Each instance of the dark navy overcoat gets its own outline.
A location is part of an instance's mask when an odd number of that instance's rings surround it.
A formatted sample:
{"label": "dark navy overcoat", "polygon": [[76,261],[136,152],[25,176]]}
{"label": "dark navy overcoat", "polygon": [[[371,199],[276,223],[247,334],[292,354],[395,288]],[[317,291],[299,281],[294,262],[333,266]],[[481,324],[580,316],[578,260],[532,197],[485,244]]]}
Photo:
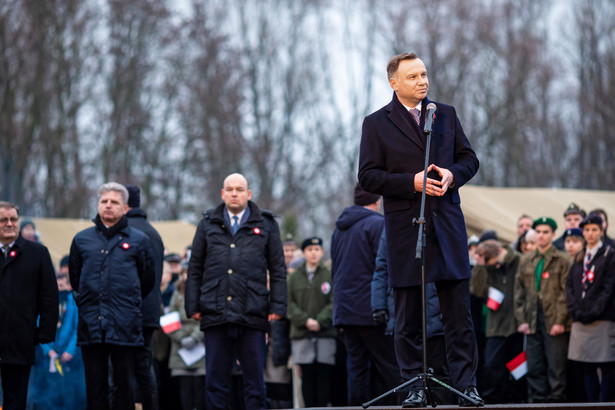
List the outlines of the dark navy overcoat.
{"label": "dark navy overcoat", "polygon": [[[389,280],[392,288],[420,285],[420,260],[416,258],[418,226],[413,224],[413,219],[420,216],[421,193],[414,190],[414,176],[423,170],[426,148],[426,139],[421,131],[427,104],[432,101],[423,99],[421,113],[421,128],[413,121],[411,116],[394,94],[392,101],[384,107],[366,117],[363,123],[358,176],[361,186],[367,191],[383,196],[389,267]],[[465,279],[470,277],[465,221],[460,206],[459,189],[475,175],[479,166],[479,161],[463,131],[454,107],[434,101],[437,107],[433,128],[429,162],[452,171],[455,184],[441,197],[427,196],[425,211],[427,236],[425,256],[425,269],[426,281]]]}

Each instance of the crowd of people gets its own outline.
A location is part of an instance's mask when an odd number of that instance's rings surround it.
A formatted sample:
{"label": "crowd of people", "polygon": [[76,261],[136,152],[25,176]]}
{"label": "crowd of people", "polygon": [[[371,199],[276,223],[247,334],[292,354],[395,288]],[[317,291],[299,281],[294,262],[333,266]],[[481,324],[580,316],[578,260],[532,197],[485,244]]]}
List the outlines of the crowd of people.
{"label": "crowd of people", "polygon": [[[516,241],[505,245],[492,229],[468,240],[458,190],[476,174],[479,164],[452,106],[427,100],[429,85],[425,64],[413,53],[403,53],[390,59],[386,72],[394,94],[389,104],[365,118],[353,204],[341,211],[329,243],[313,234],[300,241],[282,237],[275,215],[254,203],[246,177],[232,173],[223,180],[220,205],[203,213],[193,239],[182,255],[168,252],[140,205],[140,188],[108,181],[97,190],[97,213],[92,226],[76,234],[57,272],[31,221],[19,221],[19,206],[0,201],[0,366],[4,409],[47,408],[132,409],[240,409],[343,406],[358,406],[381,394],[379,402],[411,408],[434,404],[458,404],[465,407],[495,403],[615,401],[615,254],[604,209],[587,213],[574,203],[564,211],[564,235],[555,239],[558,226],[552,215],[520,216]],[[422,166],[432,137],[437,144],[429,165]],[[423,373],[423,352],[433,372]],[[405,399],[396,387],[408,385]]]}
{"label": "crowd of people", "polygon": [[[534,219],[522,214],[517,223],[518,240],[507,246],[499,242],[495,231],[486,231],[479,237],[471,238],[469,245],[470,256],[475,265],[472,272],[471,293],[474,299],[474,319],[481,348],[481,367],[478,384],[486,401],[491,403],[514,402],[594,402],[615,400],[613,370],[615,356],[609,331],[614,326],[615,310],[615,260],[613,254],[613,240],[607,235],[608,217],[603,209],[595,209],[588,213],[572,202],[564,212],[564,233],[556,239],[557,222],[549,216]],[[522,352],[526,354],[527,371],[525,377],[519,380],[512,377],[506,365]]]}
{"label": "crowd of people", "polygon": [[[472,266],[470,288],[480,361],[476,385],[486,403],[614,401],[615,384],[615,357],[608,347],[615,318],[614,292],[615,287],[613,243],[607,234],[608,218],[601,208],[587,213],[573,203],[564,212],[564,234],[555,239],[557,224],[554,218],[521,216],[517,224],[518,239],[509,245],[499,241],[495,230],[470,237],[467,248]],[[331,260],[325,260],[325,240],[311,236],[298,243],[289,238],[281,242],[280,255],[287,270],[287,309],[279,320],[269,322],[267,344],[260,345],[265,403],[260,407],[279,408],[359,405],[400,384],[400,373],[394,352],[394,325],[395,305],[388,279],[386,242],[380,197],[364,191],[356,184],[353,205],[342,211],[331,239]],[[155,280],[156,319],[142,325],[143,343],[115,363],[115,348],[108,358],[94,364],[110,363],[101,370],[112,385],[96,380],[104,389],[97,398],[115,409],[120,401],[142,404],[142,408],[179,409],[206,409],[206,372],[205,335],[200,326],[187,312],[185,301],[192,246],[188,246],[183,254],[167,253],[160,257],[161,278]],[[84,370],[88,344],[78,343],[78,309],[69,279],[69,255],[64,256],[55,274],[58,292],[58,315],[55,341],[38,344],[29,381],[27,408],[93,408],[86,398],[86,382],[93,380]],[[428,363],[440,380],[450,383],[439,303],[433,282],[426,284]],[[253,408],[243,400],[249,388],[243,378],[245,366],[235,343],[227,343],[233,348],[221,356],[231,357],[226,407],[241,409]],[[20,237],[35,243],[40,242],[33,221],[25,220],[20,223]],[[528,373],[516,377],[507,364],[525,351]],[[158,327],[160,317],[176,311],[181,325],[171,331]],[[130,186],[131,207],[127,214],[145,219],[145,214],[134,199],[139,190]],[[432,389],[438,404],[455,403],[455,397],[444,389]],[[403,398],[394,393],[381,402],[398,405]],[[119,337],[107,332],[100,340],[110,344]],[[140,382],[136,367],[148,368]],[[204,353],[192,358],[183,353],[198,351]],[[128,392],[121,392],[121,382],[130,387]]]}

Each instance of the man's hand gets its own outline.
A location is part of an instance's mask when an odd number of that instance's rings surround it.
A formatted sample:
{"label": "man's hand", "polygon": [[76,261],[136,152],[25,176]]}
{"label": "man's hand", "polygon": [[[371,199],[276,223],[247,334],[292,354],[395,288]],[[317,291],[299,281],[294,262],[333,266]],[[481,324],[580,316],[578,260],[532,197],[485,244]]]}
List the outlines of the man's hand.
{"label": "man's hand", "polygon": [[379,309],[375,311],[374,311],[372,315],[372,319],[377,323],[381,325],[386,325],[390,317],[388,311],[385,309]]}
{"label": "man's hand", "polygon": [[445,168],[441,168],[433,164],[432,163],[433,169],[441,176],[441,181],[436,181],[436,183],[440,185],[440,195],[436,195],[441,196],[445,194],[449,187],[454,186],[454,177],[451,171]]}
{"label": "man's hand", "polygon": [[557,336],[563,334],[565,330],[565,328],[563,325],[559,324],[554,324],[551,329],[550,334],[550,336]]}
{"label": "man's hand", "polygon": [[268,316],[268,321],[279,320],[280,320],[284,318],[280,315],[275,313],[270,313]]}
{"label": "man's hand", "polygon": [[[451,172],[447,169],[439,167],[432,163],[428,168],[427,172],[434,170],[440,175],[442,181],[440,181],[427,177],[427,185],[425,191],[426,194],[432,196],[442,196],[445,194],[449,187],[454,185],[454,178]],[[423,187],[424,171],[415,174],[414,183],[415,192],[423,192]]]}
{"label": "man's hand", "polygon": [[199,312],[192,314],[190,317],[195,320],[197,321],[201,321],[202,317],[200,312]]}
{"label": "man's hand", "polygon": [[518,332],[524,334],[530,334],[530,330],[529,325],[528,323],[522,323],[524,324],[520,324],[518,328]]}
{"label": "man's hand", "polygon": [[311,318],[308,318],[306,321],[306,325],[307,329],[313,332],[317,332],[321,329],[319,324],[318,321],[315,320]]}

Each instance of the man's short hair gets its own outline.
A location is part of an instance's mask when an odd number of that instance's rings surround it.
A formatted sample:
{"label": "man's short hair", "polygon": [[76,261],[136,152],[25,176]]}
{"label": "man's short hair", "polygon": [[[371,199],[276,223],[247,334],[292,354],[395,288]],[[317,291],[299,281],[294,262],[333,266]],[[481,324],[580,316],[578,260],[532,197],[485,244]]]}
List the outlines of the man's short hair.
{"label": "man's short hair", "polygon": [[488,239],[483,242],[479,243],[477,247],[477,253],[487,261],[488,260],[499,256],[501,245],[497,240],[492,239]]}
{"label": "man's short hair", "polygon": [[15,209],[19,217],[19,208],[17,205],[7,201],[0,201],[0,208],[2,208]]}
{"label": "man's short hair", "polygon": [[389,80],[394,77],[398,69],[400,62],[406,60],[411,60],[419,58],[415,53],[403,53],[394,56],[390,59],[387,65],[387,74]]}
{"label": "man's short hair", "polygon": [[97,195],[99,200],[104,193],[112,191],[121,193],[122,198],[124,206],[128,203],[129,193],[125,186],[119,183],[115,182],[107,182],[102,185],[98,188]]}
{"label": "man's short hair", "polygon": [[521,221],[523,219],[529,219],[533,221],[533,219],[530,215],[526,214],[522,214],[517,220],[517,222]]}

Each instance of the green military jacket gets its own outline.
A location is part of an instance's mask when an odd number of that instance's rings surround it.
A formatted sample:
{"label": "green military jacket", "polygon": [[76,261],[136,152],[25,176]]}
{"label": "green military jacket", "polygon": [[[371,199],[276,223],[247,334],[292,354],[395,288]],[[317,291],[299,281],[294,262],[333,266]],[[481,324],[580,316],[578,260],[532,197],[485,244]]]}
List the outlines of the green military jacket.
{"label": "green military jacket", "polygon": [[493,287],[504,294],[504,298],[501,305],[496,311],[488,309],[485,333],[485,337],[494,337],[498,336],[507,337],[517,332],[517,324],[514,312],[514,292],[515,278],[520,262],[521,256],[509,246],[503,247],[507,251],[502,265],[498,267],[482,265],[476,265],[472,271],[471,288],[471,293],[480,298],[488,298],[489,288]]}
{"label": "green military jacket", "polygon": [[536,292],[536,278],[535,271],[541,257],[538,249],[522,256],[515,282],[515,315],[519,324],[528,323],[532,334],[536,332],[538,302],[542,303],[547,333],[556,324],[564,325],[566,330],[570,330],[570,317],[566,305],[566,282],[572,263],[572,259],[567,253],[552,246],[550,253],[545,259],[540,284],[539,292]]}
{"label": "green military jacket", "polygon": [[[332,324],[333,290],[330,270],[322,264],[316,269],[314,276],[311,282],[309,282],[305,263],[288,276],[288,281],[287,316],[291,323],[290,336],[291,339],[300,339],[312,337],[336,337],[336,331]],[[305,324],[310,317],[318,321],[321,329],[318,333],[309,332]]]}

